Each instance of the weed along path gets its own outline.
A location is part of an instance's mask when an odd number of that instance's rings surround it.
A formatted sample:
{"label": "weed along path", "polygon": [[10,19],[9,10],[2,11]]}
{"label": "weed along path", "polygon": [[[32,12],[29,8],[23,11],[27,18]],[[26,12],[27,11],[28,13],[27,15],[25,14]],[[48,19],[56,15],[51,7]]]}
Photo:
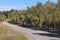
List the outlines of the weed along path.
{"label": "weed along path", "polygon": [[60,40],[60,36],[56,34],[51,33],[43,31],[38,30],[40,31],[36,30],[35,30],[27,28],[22,27],[12,24],[11,24],[7,22],[1,22],[6,25],[19,32],[21,32],[25,34],[28,38],[28,40]]}

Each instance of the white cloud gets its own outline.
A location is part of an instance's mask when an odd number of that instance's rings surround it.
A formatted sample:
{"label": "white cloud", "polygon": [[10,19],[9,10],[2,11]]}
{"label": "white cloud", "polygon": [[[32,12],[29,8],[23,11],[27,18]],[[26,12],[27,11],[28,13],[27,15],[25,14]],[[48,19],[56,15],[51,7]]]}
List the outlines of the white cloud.
{"label": "white cloud", "polygon": [[26,9],[26,6],[17,6],[19,7],[13,6],[0,6],[0,9],[1,11],[6,10],[17,9]]}
{"label": "white cloud", "polygon": [[0,6],[0,10],[7,10],[16,9],[18,7],[10,6]]}

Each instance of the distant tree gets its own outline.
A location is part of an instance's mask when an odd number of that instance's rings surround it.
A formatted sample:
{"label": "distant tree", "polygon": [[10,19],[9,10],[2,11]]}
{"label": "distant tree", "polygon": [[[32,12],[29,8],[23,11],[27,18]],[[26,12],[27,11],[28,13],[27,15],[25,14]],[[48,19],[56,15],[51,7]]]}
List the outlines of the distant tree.
{"label": "distant tree", "polygon": [[6,16],[4,14],[0,13],[0,22],[5,21],[6,20]]}
{"label": "distant tree", "polygon": [[37,16],[33,15],[31,19],[31,23],[33,26],[37,26],[38,20],[39,20]]}

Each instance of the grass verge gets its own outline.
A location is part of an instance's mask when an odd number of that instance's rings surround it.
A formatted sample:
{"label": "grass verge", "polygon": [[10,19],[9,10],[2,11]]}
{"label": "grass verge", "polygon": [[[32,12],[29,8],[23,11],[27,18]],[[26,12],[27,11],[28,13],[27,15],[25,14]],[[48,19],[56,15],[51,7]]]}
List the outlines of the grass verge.
{"label": "grass verge", "polygon": [[13,29],[10,28],[3,24],[0,24],[0,40],[27,40],[27,39],[24,35],[24,34],[18,32],[13,30]]}

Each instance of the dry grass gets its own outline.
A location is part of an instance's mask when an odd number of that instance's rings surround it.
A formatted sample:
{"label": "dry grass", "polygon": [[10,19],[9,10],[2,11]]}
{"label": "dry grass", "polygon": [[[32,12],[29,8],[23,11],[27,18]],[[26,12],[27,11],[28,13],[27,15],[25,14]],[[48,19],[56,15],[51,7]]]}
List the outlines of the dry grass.
{"label": "dry grass", "polygon": [[22,34],[16,31],[15,31],[3,24],[0,24],[0,40],[27,40],[27,38]]}

